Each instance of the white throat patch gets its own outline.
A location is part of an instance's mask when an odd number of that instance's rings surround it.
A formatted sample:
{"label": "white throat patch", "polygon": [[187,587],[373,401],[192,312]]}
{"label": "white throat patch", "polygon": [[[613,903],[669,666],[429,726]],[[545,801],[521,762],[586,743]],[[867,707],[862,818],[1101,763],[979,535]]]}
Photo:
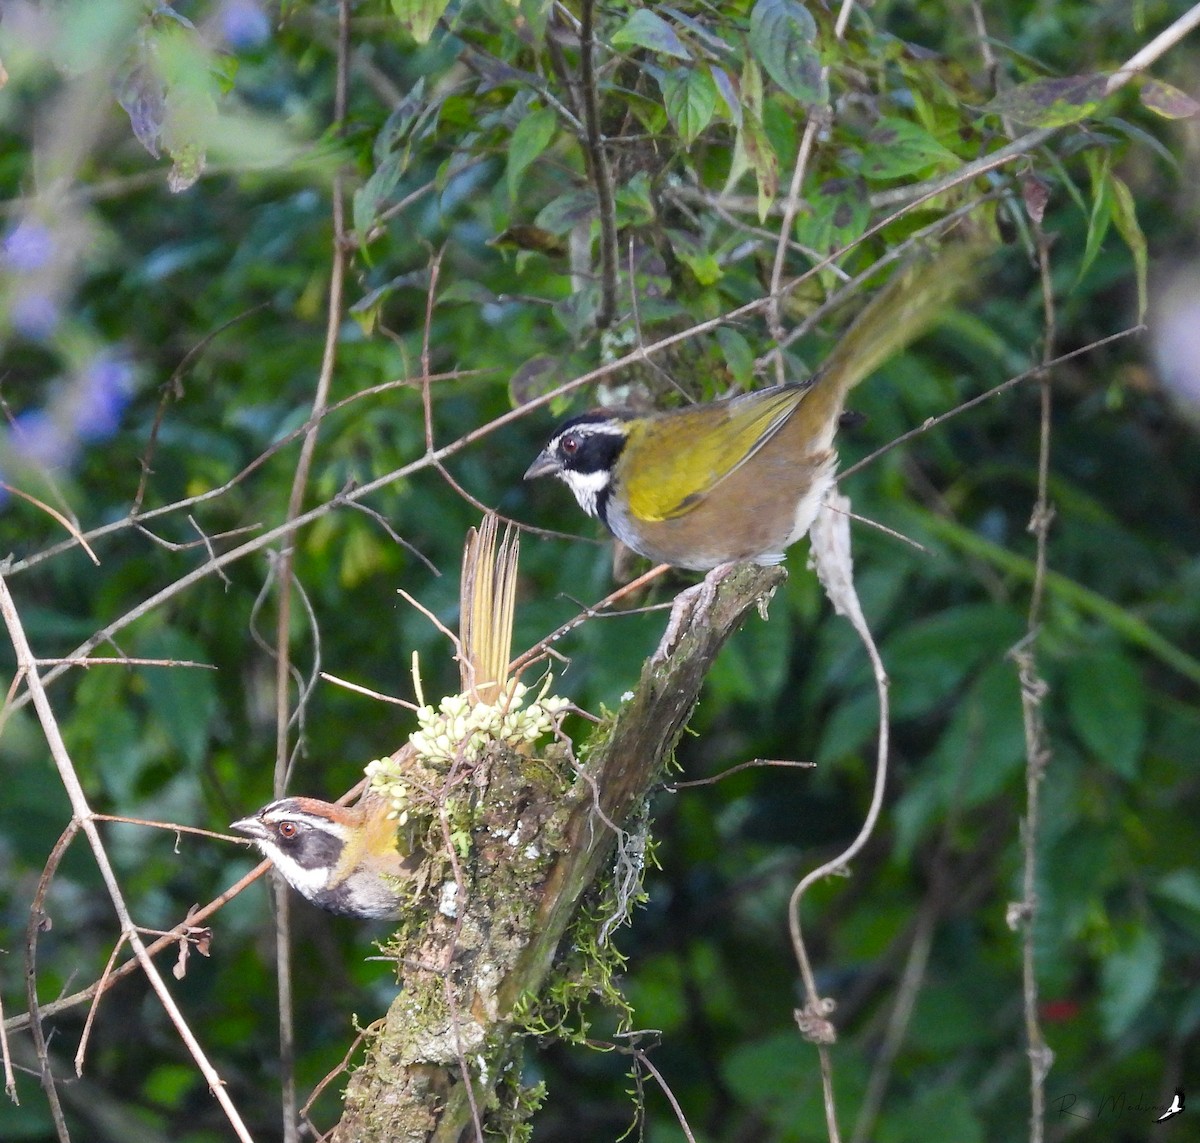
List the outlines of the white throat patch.
{"label": "white throat patch", "polygon": [[332,870],[325,868],[305,868],[273,847],[263,845],[263,851],[273,862],[287,881],[306,898],[310,900],[325,888]]}
{"label": "white throat patch", "polygon": [[610,486],[611,474],[605,470],[590,472],[578,472],[570,470],[562,470],[557,474],[571,490],[583,511],[590,516],[595,517],[599,516],[598,505],[598,497]]}

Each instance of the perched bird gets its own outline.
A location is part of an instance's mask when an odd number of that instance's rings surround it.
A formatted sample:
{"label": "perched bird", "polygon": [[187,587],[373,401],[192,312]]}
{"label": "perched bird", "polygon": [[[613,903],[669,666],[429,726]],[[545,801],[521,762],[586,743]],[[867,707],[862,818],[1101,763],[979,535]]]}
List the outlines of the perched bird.
{"label": "perched bird", "polygon": [[[248,837],[273,864],[286,881],[309,901],[328,912],[368,919],[398,916],[412,896],[411,889],[425,855],[407,845],[391,797],[371,784],[355,806],[343,806],[308,797],[286,797],[268,804],[253,815],[233,822],[230,828]],[[488,514],[480,530],[470,529],[465,547],[460,595],[461,625],[458,653],[463,690],[473,703],[495,703],[508,681],[515,603],[518,544],[508,529],[498,543],[495,515]],[[415,748],[407,742],[389,761],[392,773],[403,774],[421,766]]]}
{"label": "perched bird", "polygon": [[287,797],[268,804],[252,816],[233,822],[230,828],[250,838],[291,886],[314,904],[332,913],[365,918],[397,917],[403,902],[402,885],[411,881],[423,855],[401,853],[396,822],[388,817],[389,804],[385,798],[369,797],[350,808],[307,797]]}
{"label": "perched bird", "polygon": [[563,422],[524,475],[527,479],[553,474],[567,484],[584,512],[598,518],[625,545],[650,559],[688,569],[707,570],[735,562],[779,563],[788,547],[807,533],[834,478],[837,457],[832,444],[848,390],[933,321],[962,281],[966,256],[961,253],[899,272],[854,321],[821,369],[807,383],[776,386],[705,404],[647,414],[621,408],[592,411]]}

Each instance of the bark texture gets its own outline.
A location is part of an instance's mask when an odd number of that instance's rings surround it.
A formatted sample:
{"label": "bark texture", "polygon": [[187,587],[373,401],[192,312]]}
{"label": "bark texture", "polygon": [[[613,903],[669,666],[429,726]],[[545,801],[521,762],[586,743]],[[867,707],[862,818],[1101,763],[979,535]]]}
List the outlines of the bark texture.
{"label": "bark texture", "polygon": [[750,609],[783,581],[782,569],[745,566],[725,577],[711,595],[700,599],[675,648],[663,661],[647,661],[634,694],[613,720],[599,728],[577,762],[560,743],[535,760],[498,747],[490,750],[442,805],[441,828],[454,845],[435,858],[421,895],[397,932],[395,948],[401,992],[369,1038],[366,1059],[349,1080],[342,1119],[332,1136],[335,1143],[454,1143],[463,1138],[509,1138],[533,1111],[519,1084],[521,1052],[526,1033],[520,1016],[534,1009],[553,981],[563,940],[610,871],[619,842],[635,862],[641,853],[626,835],[671,756],[716,654]]}

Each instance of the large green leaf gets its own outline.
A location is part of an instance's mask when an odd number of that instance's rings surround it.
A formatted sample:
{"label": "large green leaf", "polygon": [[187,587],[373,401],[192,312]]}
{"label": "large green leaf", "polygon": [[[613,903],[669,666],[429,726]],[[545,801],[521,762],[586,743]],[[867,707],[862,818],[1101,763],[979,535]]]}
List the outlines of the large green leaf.
{"label": "large green leaf", "polygon": [[1163,961],[1163,949],[1157,934],[1143,925],[1126,937],[1121,947],[1104,960],[1101,976],[1102,991],[1100,1008],[1105,1036],[1111,1041],[1123,1035],[1146,1007],[1154,992]]}
{"label": "large green leaf", "polygon": [[1140,670],[1127,656],[1111,651],[1089,653],[1085,651],[1071,660],[1066,675],[1066,699],[1072,727],[1083,742],[1101,761],[1122,777],[1133,780],[1137,775],[1139,760],[1147,731],[1147,696]]}
{"label": "large green leaf", "polygon": [[711,121],[716,107],[717,93],[712,80],[705,70],[693,68],[680,68],[668,73],[662,81],[665,104],[669,119],[679,134],[685,145],[691,145]]}
{"label": "large green leaf", "polygon": [[817,29],[814,18],[798,0],[757,0],[751,14],[750,41],[751,49],[770,77],[786,92],[804,104],[811,105],[824,101],[827,93],[821,72],[820,57],[815,45]]}

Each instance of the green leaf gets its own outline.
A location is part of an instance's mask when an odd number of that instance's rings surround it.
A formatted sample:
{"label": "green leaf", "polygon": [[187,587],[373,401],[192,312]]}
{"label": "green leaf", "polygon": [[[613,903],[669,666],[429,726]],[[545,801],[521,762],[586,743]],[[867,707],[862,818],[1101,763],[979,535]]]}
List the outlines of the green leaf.
{"label": "green leaf", "polygon": [[746,338],[740,332],[725,326],[717,328],[715,336],[725,358],[726,364],[734,381],[743,388],[749,388],[753,382],[755,356],[752,348]]}
{"label": "green leaf", "polygon": [[808,198],[808,209],[798,214],[795,225],[796,240],[812,249],[822,253],[851,244],[864,233],[871,219],[869,198],[864,180],[856,178],[826,180]]}
{"label": "green leaf", "polygon": [[641,8],[634,12],[626,24],[612,35],[611,42],[615,47],[642,47],[658,53],[689,61],[692,56],[672,26],[648,8]]}
{"label": "green leaf", "polygon": [[860,173],[866,178],[879,179],[892,179],[922,172],[947,171],[961,165],[958,157],[940,143],[922,127],[910,121],[896,118],[881,119],[868,136]]}
{"label": "green leaf", "polygon": [[1064,77],[1042,78],[1018,85],[998,95],[983,107],[984,112],[1009,118],[1020,124],[1033,127],[1052,128],[1078,122],[1090,116],[1096,111],[1106,94],[1108,77],[1102,74],[1087,74]]}
{"label": "green leaf", "polygon": [[1155,894],[1183,906],[1193,912],[1200,914],[1200,875],[1193,868],[1179,868],[1161,877],[1152,890]]}
{"label": "green leaf", "polygon": [[665,76],[661,82],[666,110],[669,118],[685,145],[690,145],[708,125],[712,118],[716,107],[717,92],[712,80],[706,71],[694,68],[678,68]]}
{"label": "green leaf", "polygon": [[814,45],[817,29],[815,21],[806,8],[795,0],[758,0],[751,14],[750,45],[753,53],[773,80],[787,93],[808,106],[824,101],[827,96],[826,86],[822,78],[820,57]]}
{"label": "green leaf", "polygon": [[1147,79],[1141,84],[1140,99],[1144,106],[1165,118],[1172,119],[1194,118],[1200,115],[1200,102],[1184,92],[1170,84],[1158,79]]}
{"label": "green leaf", "polygon": [[391,0],[394,13],[411,34],[418,44],[424,44],[428,42],[436,25],[448,6],[449,0]]}
{"label": "green leaf", "polygon": [[740,127],[742,122],[742,105],[732,79],[726,70],[714,65],[711,69],[711,75],[714,83],[727,110],[727,114],[735,126]]}
{"label": "green leaf", "polygon": [[557,115],[551,108],[542,108],[526,115],[521,119],[513,133],[508,151],[507,172],[507,183],[510,199],[516,200],[522,175],[547,147],[553,138],[557,127]]}
{"label": "green leaf", "polygon": [[593,189],[574,189],[568,191],[549,202],[538,214],[535,219],[536,225],[552,234],[563,236],[581,223],[597,215],[598,209],[596,194]]}
{"label": "green leaf", "polygon": [[727,189],[731,188],[746,170],[754,171],[758,193],[758,210],[760,221],[764,221],[777,194],[779,181],[778,158],[768,139],[758,116],[750,112],[749,108],[745,108],[742,126],[736,136]]}
{"label": "green leaf", "polygon": [[1086,157],[1092,172],[1092,188],[1093,198],[1084,253],[1076,281],[1076,285],[1082,279],[1094,261],[1100,250],[1112,219],[1113,209],[1111,172],[1107,153],[1100,159],[1090,153]]}
{"label": "green leaf", "polygon": [[1134,197],[1126,183],[1115,175],[1110,175],[1112,197],[1112,214],[1113,222],[1129,248],[1134,260],[1137,286],[1138,304],[1137,321],[1144,321],[1148,306],[1148,249],[1146,239],[1138,221]]}
{"label": "green leaf", "polygon": [[889,667],[894,717],[898,719],[916,717],[942,706],[975,668],[987,657],[1000,659],[1024,631],[1023,621],[1012,609],[996,604],[971,604],[947,609],[898,629],[883,644],[883,657]]}
{"label": "green leaf", "polygon": [[1147,729],[1147,696],[1140,672],[1128,658],[1116,652],[1102,652],[1094,654],[1082,654],[1071,662],[1066,677],[1067,710],[1074,730],[1086,746],[1114,772],[1130,780],[1135,779]]}
{"label": "green leaf", "polygon": [[[943,1086],[929,1086],[919,1091],[912,1100],[899,1106],[894,1112],[881,1118],[874,1138],[876,1143],[972,1143],[983,1143],[985,1132],[977,1113],[977,1106],[972,1094],[959,1085],[951,1081]],[[964,1048],[975,1049],[979,1046],[980,1024],[976,1007],[973,1039],[965,1044]]]}
{"label": "green leaf", "polygon": [[352,215],[356,236],[361,246],[365,249],[367,245],[367,237],[380,212],[381,205],[390,199],[401,178],[405,158],[397,153],[388,157],[353,194]]}
{"label": "green leaf", "polygon": [[1154,993],[1163,959],[1163,951],[1156,932],[1141,926],[1126,947],[1114,953],[1104,962],[1101,975],[1102,993],[1100,1003],[1100,1011],[1106,1037],[1111,1041],[1123,1035],[1146,1006]]}

